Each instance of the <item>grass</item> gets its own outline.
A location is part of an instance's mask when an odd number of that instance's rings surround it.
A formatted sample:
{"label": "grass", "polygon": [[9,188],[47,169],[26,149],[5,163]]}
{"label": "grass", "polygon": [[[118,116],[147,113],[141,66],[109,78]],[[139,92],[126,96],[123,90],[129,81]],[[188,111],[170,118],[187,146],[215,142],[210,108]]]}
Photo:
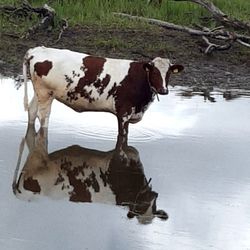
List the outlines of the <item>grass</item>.
{"label": "grass", "polygon": [[[176,2],[172,0],[163,0],[161,6],[154,4],[147,5],[147,0],[65,0],[52,0],[50,6],[55,9],[58,17],[68,19],[71,25],[82,24],[86,24],[90,23],[102,26],[109,25],[118,26],[141,26],[136,22],[112,16],[112,12],[123,12],[136,15],[154,18],[185,25],[200,24],[202,21],[201,17],[208,16],[210,15],[205,9],[195,4],[188,2]],[[213,2],[226,13],[239,19],[247,21],[250,19],[250,0],[214,0]],[[13,26],[14,21],[8,18],[6,23],[6,17],[1,17],[0,20],[2,28],[9,28],[9,26]],[[23,1],[2,0],[1,5],[17,5]],[[33,6],[41,6],[48,1],[36,0],[31,1]],[[25,21],[19,20],[18,24],[21,31],[25,29],[27,22]],[[207,22],[206,26],[213,26],[212,22]],[[32,21],[28,22],[35,22],[36,18],[34,17]]]}

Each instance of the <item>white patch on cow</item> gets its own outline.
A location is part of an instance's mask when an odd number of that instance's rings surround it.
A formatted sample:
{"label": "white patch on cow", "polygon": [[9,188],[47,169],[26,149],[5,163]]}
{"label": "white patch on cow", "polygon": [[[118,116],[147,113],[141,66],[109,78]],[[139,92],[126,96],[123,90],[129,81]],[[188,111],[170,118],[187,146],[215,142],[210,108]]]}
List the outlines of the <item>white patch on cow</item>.
{"label": "white patch on cow", "polygon": [[166,75],[168,71],[170,66],[171,66],[170,60],[168,59],[157,57],[153,60],[153,62],[155,67],[159,69],[161,76],[163,80],[163,86],[166,87],[167,87],[166,80]]}
{"label": "white patch on cow", "polygon": [[117,87],[121,81],[127,76],[130,66],[130,64],[133,62],[129,60],[127,60],[126,60],[106,58],[106,62],[105,62],[103,70],[100,76],[100,78],[101,80],[105,78],[108,73],[111,77],[110,81],[106,89],[105,88],[105,93],[107,94],[109,90],[113,87],[116,82]]}

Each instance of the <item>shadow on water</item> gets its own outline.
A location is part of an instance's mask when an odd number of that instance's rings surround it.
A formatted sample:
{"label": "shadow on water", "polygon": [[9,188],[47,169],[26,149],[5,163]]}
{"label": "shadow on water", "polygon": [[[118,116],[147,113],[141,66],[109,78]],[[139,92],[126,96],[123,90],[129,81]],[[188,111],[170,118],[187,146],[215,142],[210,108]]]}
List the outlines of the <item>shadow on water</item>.
{"label": "shadow on water", "polygon": [[[13,182],[13,191],[17,198],[29,201],[35,200],[41,196],[45,196],[55,200],[60,199],[66,199],[72,202],[87,202],[102,203],[128,207],[127,217],[132,218],[136,217],[140,223],[145,224],[151,223],[153,218],[157,217],[165,220],[169,217],[166,212],[162,210],[157,210],[157,201],[158,193],[154,192],[150,184],[151,179],[147,179],[144,173],[143,165],[140,159],[139,152],[133,147],[128,147],[125,152],[128,158],[126,162],[120,156],[118,151],[114,150],[105,152],[81,147],[77,145],[73,145],[50,153],[47,150],[47,131],[41,129],[36,133],[34,126],[29,126],[25,137],[20,144],[20,152]],[[27,145],[29,152],[19,176],[18,171],[25,142]]]}

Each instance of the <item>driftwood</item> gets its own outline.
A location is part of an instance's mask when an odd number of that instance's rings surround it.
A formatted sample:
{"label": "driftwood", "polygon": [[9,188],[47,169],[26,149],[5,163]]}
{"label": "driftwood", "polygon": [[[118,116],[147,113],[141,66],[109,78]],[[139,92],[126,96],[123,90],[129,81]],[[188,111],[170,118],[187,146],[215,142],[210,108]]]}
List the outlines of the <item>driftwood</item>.
{"label": "driftwood", "polygon": [[[215,50],[225,50],[231,48],[232,44],[235,42],[237,42],[242,45],[248,47],[250,47],[250,36],[239,34],[235,32],[228,31],[224,29],[224,25],[213,29],[210,29],[206,27],[198,27],[201,29],[196,29],[181,25],[177,25],[173,23],[167,22],[160,20],[151,18],[147,18],[138,16],[135,16],[123,13],[113,13],[114,15],[127,18],[134,20],[137,20],[146,22],[163,27],[167,29],[171,29],[183,32],[185,32],[191,35],[197,36],[201,36],[207,45],[207,47],[204,51],[204,53],[209,54],[210,54]],[[224,45],[220,45],[213,43],[209,41],[208,37],[216,40],[220,40],[225,42],[225,44]]]}
{"label": "driftwood", "polygon": [[[39,22],[37,23],[33,26],[29,28],[28,29],[20,38],[28,38],[33,34],[34,34],[39,31],[48,30],[52,30],[55,26],[55,17],[56,13],[54,9],[48,5],[46,4],[45,4],[41,7],[32,7],[29,3],[28,1],[23,1],[23,2],[19,7],[11,6],[0,6],[0,13],[12,18],[18,18],[23,17],[31,20],[33,14],[37,15],[39,18]],[[55,42],[55,43],[59,41],[61,38],[62,34],[64,31],[68,26],[68,22],[64,19],[60,21],[59,21],[61,28],[58,38]],[[10,33],[6,35],[10,36]]]}

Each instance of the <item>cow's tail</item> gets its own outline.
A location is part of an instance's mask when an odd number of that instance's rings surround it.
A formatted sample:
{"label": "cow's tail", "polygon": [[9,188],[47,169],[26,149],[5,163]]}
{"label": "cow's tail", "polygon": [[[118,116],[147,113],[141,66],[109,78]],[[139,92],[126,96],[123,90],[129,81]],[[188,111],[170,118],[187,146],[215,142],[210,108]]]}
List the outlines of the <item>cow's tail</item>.
{"label": "cow's tail", "polygon": [[29,106],[28,95],[28,88],[27,86],[29,65],[27,57],[27,52],[24,58],[23,65],[23,69],[24,85],[24,107],[25,111],[27,111]]}

